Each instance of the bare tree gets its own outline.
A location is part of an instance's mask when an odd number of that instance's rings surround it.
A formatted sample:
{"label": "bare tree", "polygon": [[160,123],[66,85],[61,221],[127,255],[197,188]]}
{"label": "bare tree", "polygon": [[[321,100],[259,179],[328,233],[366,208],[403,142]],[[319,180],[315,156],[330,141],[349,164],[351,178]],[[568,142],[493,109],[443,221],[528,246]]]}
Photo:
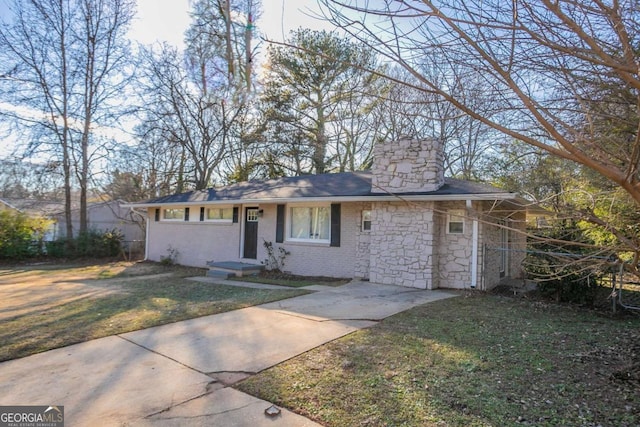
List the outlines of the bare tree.
{"label": "bare tree", "polygon": [[61,186],[62,182],[59,170],[60,166],[60,162],[52,162],[41,164],[27,162],[21,159],[4,159],[0,161],[0,198],[23,199],[52,200],[62,200]]}
{"label": "bare tree", "polygon": [[[405,69],[410,78],[395,78],[398,83],[411,87],[449,103],[477,123],[502,135],[503,140],[520,141],[562,159],[574,162],[604,178],[635,201],[636,209],[640,201],[640,72],[638,57],[640,41],[640,14],[636,0],[543,0],[535,1],[465,0],[372,2],[356,0],[321,0],[326,18],[383,57]],[[640,263],[640,240],[635,227],[619,227],[606,216],[606,211],[588,207],[574,212],[579,218],[598,225],[616,237],[623,250],[633,253],[632,269]],[[479,87],[472,98],[467,90],[460,91],[460,83],[467,88]]]}
{"label": "bare tree", "polygon": [[76,182],[80,189],[80,232],[87,231],[87,194],[92,162],[96,159],[96,128],[112,124],[115,120],[113,112],[126,81],[122,71],[126,68],[128,47],[124,37],[135,9],[132,0],[30,0],[14,2],[12,6],[13,21],[0,26],[0,62],[4,68],[0,82],[0,92],[7,101],[13,103],[14,109],[3,117],[14,122],[30,136],[29,154],[48,146],[55,158],[61,162],[64,179],[66,231],[67,238],[73,238],[71,215],[72,191]]}
{"label": "bare tree", "polygon": [[209,84],[213,82],[222,83],[220,76],[226,77],[226,85],[235,87],[238,95],[252,91],[254,84],[254,75],[253,64],[259,48],[254,42],[256,35],[255,22],[261,14],[261,2],[257,0],[195,0],[192,7],[192,22],[185,35],[187,46],[187,56],[193,72],[199,82],[203,93],[207,93]]}
{"label": "bare tree", "polygon": [[138,137],[138,143],[134,145],[120,145],[116,151],[113,160],[109,163],[108,178],[103,184],[103,191],[112,198],[120,198],[130,201],[143,200],[172,194],[185,187],[184,158],[184,150],[178,145],[166,139],[161,127],[156,125],[151,119],[145,120],[143,115],[142,123],[133,130]]}
{"label": "bare tree", "polygon": [[[190,78],[179,53],[173,48],[163,45],[158,53],[149,48],[143,50],[144,60],[144,91],[142,95],[147,102],[144,115],[145,125],[141,127],[146,134],[155,129],[153,134],[178,148],[181,152],[182,162],[180,168],[185,174],[185,180],[192,188],[199,189],[206,188],[212,184],[215,177],[220,173],[219,168],[228,152],[231,129],[237,117],[244,110],[244,104],[240,102],[227,102],[230,97],[227,85],[219,85],[215,91],[206,91]],[[186,189],[179,184],[175,190],[182,191]]]}
{"label": "bare tree", "polygon": [[158,48],[148,47],[142,49],[142,74],[143,124],[138,129],[145,135],[153,135],[158,144],[166,145],[176,157],[175,191],[183,191],[189,188],[202,189],[229,177],[251,155],[247,143],[253,136],[254,131],[250,113],[253,96],[253,60],[258,49],[254,44],[254,21],[259,15],[259,0],[197,0],[192,5],[192,23],[185,33],[186,49],[184,54],[164,44]]}
{"label": "bare tree", "polygon": [[[385,140],[397,140],[407,135],[424,140],[440,140],[445,148],[445,172],[449,176],[465,179],[483,180],[487,178],[483,173],[485,164],[490,163],[492,158],[498,155],[500,146],[504,141],[496,132],[465,114],[450,103],[443,100],[424,87],[407,86],[401,82],[411,81],[412,77],[407,71],[397,66],[387,67],[386,76],[390,77],[385,89],[378,92],[378,100],[373,107],[372,115],[375,119],[365,125],[371,130],[375,129],[375,138]],[[475,105],[477,110],[490,112],[495,110],[494,102],[483,104],[477,93],[482,91],[482,81],[472,84],[460,81],[451,81],[451,89]],[[444,78],[432,69],[430,64],[425,64],[424,72],[432,75],[435,82]]]}
{"label": "bare tree", "polygon": [[[361,1],[321,0],[328,19],[375,51],[406,69],[412,78],[401,83],[435,94],[476,120],[508,136],[591,168],[623,188],[640,204],[640,141],[636,126],[632,140],[620,144],[618,154],[599,144],[600,135],[592,125],[602,118],[589,102],[595,87],[619,86],[637,95],[640,87],[637,47],[640,35],[639,15],[636,1],[565,0],[515,1],[483,0],[367,2]],[[483,98],[498,101],[500,114],[476,110],[475,105],[454,89],[451,82],[484,79]],[[427,65],[446,78],[435,80],[433,72],[425,73]],[[636,113],[640,104],[640,96],[633,98]]]}

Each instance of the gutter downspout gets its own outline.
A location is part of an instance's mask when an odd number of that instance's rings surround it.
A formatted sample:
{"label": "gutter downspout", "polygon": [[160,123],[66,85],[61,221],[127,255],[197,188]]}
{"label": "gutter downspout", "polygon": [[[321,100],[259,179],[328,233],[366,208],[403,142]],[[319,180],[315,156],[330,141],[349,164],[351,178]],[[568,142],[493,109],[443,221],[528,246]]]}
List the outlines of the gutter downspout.
{"label": "gutter downspout", "polygon": [[[479,227],[478,220],[475,215],[473,219],[472,230],[472,248],[471,271],[471,288],[475,289],[477,287],[478,271],[478,253],[479,231]],[[466,200],[466,206],[469,213],[472,209],[472,200]]]}
{"label": "gutter downspout", "polygon": [[146,217],[146,222],[145,241],[145,250],[144,261],[148,261],[149,238],[150,234],[149,232],[150,224],[150,219],[148,215]]}

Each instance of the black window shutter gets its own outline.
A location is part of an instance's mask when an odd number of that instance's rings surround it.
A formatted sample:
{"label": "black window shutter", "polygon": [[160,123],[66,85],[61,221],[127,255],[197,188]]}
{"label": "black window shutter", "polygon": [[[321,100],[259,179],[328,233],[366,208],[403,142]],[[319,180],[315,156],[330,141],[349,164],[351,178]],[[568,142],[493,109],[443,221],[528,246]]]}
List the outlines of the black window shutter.
{"label": "black window shutter", "polygon": [[185,212],[184,219],[185,221],[189,221],[189,214],[190,208],[186,207],[188,208],[185,208]]}
{"label": "black window shutter", "polygon": [[204,221],[205,209],[205,207],[201,207],[200,210],[200,221]]}
{"label": "black window shutter", "polygon": [[276,243],[282,243],[284,240],[285,216],[285,205],[280,203],[277,207],[276,230]]}
{"label": "black window shutter", "polygon": [[238,223],[239,221],[239,207],[233,207],[233,213],[232,222],[234,223]]}
{"label": "black window shutter", "polygon": [[335,247],[340,247],[341,227],[341,204],[331,204],[331,235],[330,246]]}
{"label": "black window shutter", "polygon": [[157,208],[155,210],[155,221],[159,221],[160,219],[160,210],[161,209]]}

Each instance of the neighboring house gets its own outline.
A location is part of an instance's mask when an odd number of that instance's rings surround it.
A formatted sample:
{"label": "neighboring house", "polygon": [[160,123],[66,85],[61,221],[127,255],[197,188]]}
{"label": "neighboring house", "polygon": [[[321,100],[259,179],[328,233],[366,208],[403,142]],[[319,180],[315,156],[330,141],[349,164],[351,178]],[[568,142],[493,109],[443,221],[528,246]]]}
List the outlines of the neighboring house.
{"label": "neighboring house", "polygon": [[296,274],[368,279],[372,282],[427,289],[476,287],[489,290],[506,277],[520,277],[525,245],[525,209],[518,204],[515,194],[477,183],[444,178],[442,147],[433,142],[402,140],[376,146],[372,171],[300,176],[256,182],[245,182],[218,188],[173,195],[126,206],[148,209],[146,259],[157,261],[173,252],[181,264],[204,267],[208,261],[239,261],[258,264],[267,258],[264,241],[287,250],[284,270]]}
{"label": "neighboring house", "polygon": [[[89,230],[103,231],[119,230],[123,235],[124,242],[140,242],[145,240],[145,220],[143,215],[130,209],[121,206],[125,203],[121,200],[113,200],[96,203],[92,203],[87,206],[87,225]],[[66,237],[66,221],[64,211],[59,211],[53,217],[56,221],[56,238],[62,238]],[[72,217],[72,229],[75,237],[77,236],[80,226],[79,213],[79,209],[76,208],[71,211]]]}

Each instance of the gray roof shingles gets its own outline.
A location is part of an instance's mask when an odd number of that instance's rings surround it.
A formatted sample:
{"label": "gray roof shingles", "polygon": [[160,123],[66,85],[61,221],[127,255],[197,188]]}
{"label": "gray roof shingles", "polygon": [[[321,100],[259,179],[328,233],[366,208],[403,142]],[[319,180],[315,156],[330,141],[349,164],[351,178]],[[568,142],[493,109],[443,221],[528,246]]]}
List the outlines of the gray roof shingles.
{"label": "gray roof shingles", "polygon": [[[371,192],[371,172],[345,172],[339,173],[278,178],[262,181],[252,181],[237,183],[222,187],[176,194],[153,199],[142,203],[147,204],[173,204],[224,201],[251,200],[270,200],[303,198],[334,197],[338,198],[347,197],[355,197],[380,196],[380,193],[375,194]],[[508,194],[508,192],[488,185],[468,181],[446,178],[443,186],[435,192],[403,193],[403,195],[457,195]]]}

